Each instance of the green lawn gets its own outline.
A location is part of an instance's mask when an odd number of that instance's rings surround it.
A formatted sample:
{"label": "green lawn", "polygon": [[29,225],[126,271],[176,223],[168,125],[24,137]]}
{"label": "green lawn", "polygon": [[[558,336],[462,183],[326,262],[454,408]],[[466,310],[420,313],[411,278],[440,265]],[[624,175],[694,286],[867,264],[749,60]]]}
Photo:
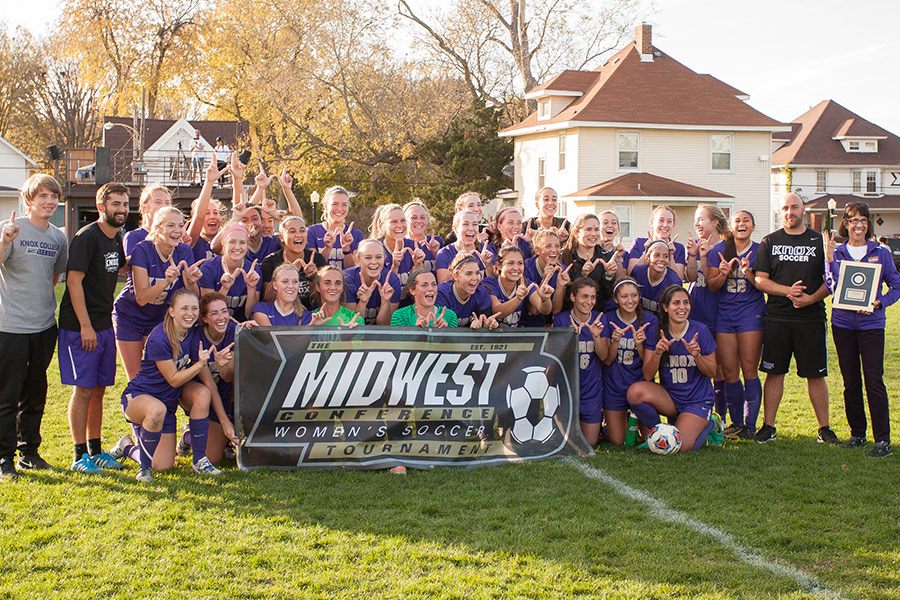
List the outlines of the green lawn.
{"label": "green lawn", "polygon": [[[767,444],[739,443],[668,457],[602,445],[595,458],[466,470],[411,471],[405,478],[385,472],[240,472],[230,464],[218,479],[195,477],[186,458],[147,486],[134,482],[134,464],[121,473],[90,477],[59,469],[47,474],[23,474],[15,484],[0,486],[0,598],[570,598],[811,598],[817,595],[789,578],[754,565],[712,537],[658,517],[646,504],[629,498],[602,482],[585,476],[577,463],[587,464],[701,522],[731,535],[736,543],[770,561],[801,570],[820,581],[819,597],[900,598],[900,455],[877,461],[864,453],[815,443],[816,424],[802,382],[790,376],[778,420],[778,442]],[[43,455],[58,466],[71,464],[71,449],[66,422],[67,390],[60,385],[54,361],[45,420]],[[892,399],[892,424],[900,426],[900,311],[890,310],[886,379]],[[118,403],[125,376],[120,368],[119,383],[106,398],[105,444],[112,444],[126,429]],[[842,439],[848,435],[841,397],[841,381],[832,350],[830,376],[832,424]]]}

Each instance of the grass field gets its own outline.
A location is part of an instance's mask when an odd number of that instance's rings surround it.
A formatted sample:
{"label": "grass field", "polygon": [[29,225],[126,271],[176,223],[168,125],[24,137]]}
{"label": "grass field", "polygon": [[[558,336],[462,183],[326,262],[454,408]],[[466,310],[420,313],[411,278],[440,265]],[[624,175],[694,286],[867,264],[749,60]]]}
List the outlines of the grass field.
{"label": "grass field", "polygon": [[[553,461],[470,470],[411,471],[405,478],[385,472],[240,472],[230,463],[219,479],[193,476],[188,458],[147,486],[135,482],[133,464],[121,473],[89,477],[60,468],[45,474],[24,473],[15,484],[0,486],[0,598],[688,598],[900,598],[900,453],[881,461],[864,453],[815,443],[816,424],[802,383],[790,376],[778,420],[778,442],[767,444],[735,443],[668,458],[602,444],[595,458]],[[66,423],[67,389],[60,385],[55,359],[44,425],[43,456],[62,468],[71,464],[71,446]],[[900,425],[900,310],[889,310],[886,374],[895,431]],[[117,399],[125,381],[120,367],[119,384],[106,395],[105,444],[112,444],[126,429]],[[841,438],[848,436],[841,395],[841,380],[831,348],[830,386],[832,423]]]}

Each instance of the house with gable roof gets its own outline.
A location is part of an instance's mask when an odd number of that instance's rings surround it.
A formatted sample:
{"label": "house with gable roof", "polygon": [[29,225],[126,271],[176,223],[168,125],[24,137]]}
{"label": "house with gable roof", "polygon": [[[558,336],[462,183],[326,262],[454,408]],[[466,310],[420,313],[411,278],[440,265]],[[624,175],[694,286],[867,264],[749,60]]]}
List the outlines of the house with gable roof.
{"label": "house with gable roof", "polygon": [[798,194],[805,202],[812,227],[821,229],[830,198],[835,200],[835,217],[839,216],[847,203],[864,200],[869,206],[876,224],[876,235],[900,236],[900,137],[868,121],[832,100],[824,100],[791,122],[791,131],[773,135],[772,174],[772,204],[776,207],[779,197],[788,190]]}
{"label": "house with gable roof", "polygon": [[[3,137],[0,137],[0,219],[7,221],[14,209],[19,217],[24,215],[24,203],[21,198],[20,193],[21,186],[37,166],[35,162]],[[54,224],[58,224],[55,220]]]}
{"label": "house with gable roof", "polygon": [[693,215],[698,203],[718,204],[727,212],[742,207],[755,213],[757,239],[771,230],[774,222],[770,206],[770,159],[773,133],[790,128],[747,105],[748,95],[710,75],[698,74],[652,45],[652,25],[642,24],[635,28],[635,40],[594,71],[566,71],[527,92],[526,98],[537,100],[537,110],[519,123],[502,130],[499,135],[514,138],[516,203],[529,215],[535,214],[534,195],[543,186],[551,186],[559,193],[559,213],[571,219],[582,213],[616,212],[626,239],[645,235],[653,207],[667,203],[676,211],[676,229],[683,239],[693,232]]}

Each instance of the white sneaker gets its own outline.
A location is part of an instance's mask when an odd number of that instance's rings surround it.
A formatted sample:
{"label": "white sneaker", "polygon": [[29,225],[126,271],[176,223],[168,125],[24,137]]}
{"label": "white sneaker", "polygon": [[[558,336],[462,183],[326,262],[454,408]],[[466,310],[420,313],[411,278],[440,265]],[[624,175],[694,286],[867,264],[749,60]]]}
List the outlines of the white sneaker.
{"label": "white sneaker", "polygon": [[197,463],[192,466],[193,471],[199,474],[216,476],[222,474],[222,471],[217,468],[211,463],[207,457],[202,457]]}
{"label": "white sneaker", "polygon": [[114,446],[108,450],[108,454],[113,458],[117,460],[123,458],[128,447],[134,445],[134,441],[130,435],[127,434],[122,436]]}
{"label": "white sneaker", "polygon": [[136,481],[143,483],[151,483],[153,479],[152,469],[148,468],[141,468],[136,475]]}

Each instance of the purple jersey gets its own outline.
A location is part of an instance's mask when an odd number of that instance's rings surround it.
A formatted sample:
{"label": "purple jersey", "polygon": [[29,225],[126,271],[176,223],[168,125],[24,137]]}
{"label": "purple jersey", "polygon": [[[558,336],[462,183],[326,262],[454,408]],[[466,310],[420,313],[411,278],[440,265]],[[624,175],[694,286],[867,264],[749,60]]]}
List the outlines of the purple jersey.
{"label": "purple jersey", "polygon": [[[624,265],[627,269],[632,261],[639,263],[645,251],[645,245],[648,239],[645,237],[639,237],[634,239],[631,248],[624,258]],[[681,243],[675,242],[674,245],[675,247],[674,260],[676,264],[687,265],[687,258],[686,249]]]}
{"label": "purple jersey", "polygon": [[[411,252],[404,250],[402,259],[396,273],[402,285],[400,297],[400,303],[401,307],[407,305],[412,304],[412,300],[408,295],[408,291],[406,285],[414,264]],[[393,265],[393,257],[390,251],[382,240],[385,256],[384,265],[386,269],[390,270]],[[404,238],[403,243],[403,247],[415,252],[416,246],[414,241]]]}
{"label": "purple jersey", "polygon": [[437,296],[435,304],[449,308],[457,315],[457,327],[469,327],[473,317],[480,314],[491,315],[491,301],[489,292],[480,284],[475,291],[464,303],[453,289],[454,281],[450,280],[439,284]]}
{"label": "purple jersey", "polygon": [[212,250],[210,243],[201,236],[195,243],[192,248],[192,250],[194,257],[193,263],[203,259],[210,260],[217,255]]}
{"label": "purple jersey", "polygon": [[256,313],[261,313],[266,315],[269,319],[271,326],[286,326],[309,325],[311,321],[311,317],[312,313],[304,310],[302,316],[297,314],[292,308],[286,312],[282,312],[275,302],[259,302],[253,308],[251,314]]}
{"label": "purple jersey", "polygon": [[[198,343],[193,344],[190,349],[191,360],[196,361],[200,358],[198,353],[200,344],[206,349],[215,347],[218,352],[235,342],[237,324],[229,322],[225,333],[221,341],[214,343],[208,336],[204,327],[198,327],[196,336]],[[233,381],[226,381],[221,378],[217,364],[211,355],[207,365],[215,383],[226,413],[233,417],[233,405],[232,401]],[[210,407],[210,415],[214,411]]]}
{"label": "purple jersey", "polygon": [[702,404],[712,407],[714,403],[714,390],[710,378],[701,372],[682,339],[689,342],[696,336],[703,356],[715,353],[716,345],[708,328],[702,323],[689,320],[681,338],[675,338],[670,332],[666,332],[667,338],[672,340],[668,352],[663,355],[659,368],[660,382],[670,395],[678,411],[682,412],[685,406]]}
{"label": "purple jersey", "polygon": [[[436,260],[437,254],[431,252],[427,243],[425,242],[416,242],[412,240],[420,249],[422,249],[425,255],[425,259],[422,267],[432,272],[436,272]],[[436,239],[440,244],[443,248],[443,240],[438,236],[428,236],[425,240]]]}
{"label": "purple jersey", "polygon": [[[691,305],[691,317],[695,320],[704,323],[710,330],[713,335],[715,335],[717,318],[719,313],[719,306],[720,294],[709,289],[707,280],[701,269],[697,267],[697,279],[689,284],[689,293]],[[710,252],[708,256],[717,256]]]}
{"label": "purple jersey", "polygon": [[[127,385],[123,393],[123,397],[128,394],[134,397],[142,394],[151,396],[164,403],[171,413],[177,408],[181,388],[172,387],[161,373],[157,364],[158,361],[173,360],[173,349],[161,322],[151,332],[147,339],[142,358],[139,373]],[[192,327],[179,345],[178,352],[178,357],[175,361],[176,369],[180,370],[188,367],[191,361],[191,348],[196,344],[200,344],[197,340],[198,327]]]}
{"label": "purple jersey", "polygon": [[[728,275],[723,286],[719,291],[719,300],[716,330],[723,330],[727,326],[737,326],[740,330],[747,331],[762,330],[762,317],[765,311],[765,299],[764,294],[748,281],[749,277],[738,265]],[[738,254],[738,258],[748,258],[750,265],[754,264],[759,246],[758,242],[752,242],[743,252]],[[712,248],[709,254],[718,258],[720,252],[724,257],[725,251],[725,242],[721,242]],[[695,308],[692,306],[691,312],[693,317]]]}
{"label": "purple jersey", "polygon": [[[345,301],[349,304],[359,303],[357,294],[361,284],[360,268],[358,267],[352,267],[344,271],[345,291]],[[372,293],[366,306],[363,316],[367,325],[372,325],[376,324],[376,319],[381,302],[381,297],[377,288]],[[390,273],[389,269],[383,268],[379,277],[379,281],[384,282],[388,276],[390,285],[393,289],[393,293],[391,299],[391,303],[399,303],[401,291],[401,285],[399,277],[396,274]],[[358,308],[356,312],[360,312]]]}
{"label": "purple jersey", "polygon": [[668,267],[663,277],[655,282],[649,281],[649,264],[636,265],[632,271],[631,275],[636,281],[640,290],[642,306],[644,310],[650,311],[656,314],[658,305],[658,301],[663,291],[671,285],[682,285],[681,279],[676,272]]}
{"label": "purple jersey", "polygon": [[[529,289],[528,293],[520,304],[507,316],[498,321],[502,324],[511,327],[521,327],[520,323],[523,313],[528,310],[530,296],[535,293],[535,289]],[[519,285],[514,285],[511,294],[507,295],[500,284],[497,277],[490,277],[484,279],[482,283],[489,292],[492,297],[496,297],[502,304],[515,297],[515,291]]]}
{"label": "purple jersey", "polygon": [[[459,252],[459,250],[454,243],[450,245],[446,246],[439,251],[436,258],[436,269],[450,269],[450,264]],[[483,278],[485,275],[485,266],[479,257],[473,253],[472,254],[478,265],[480,272]]]}
{"label": "purple jersey", "polygon": [[270,254],[281,249],[281,245],[279,240],[277,237],[261,236],[260,246],[255,251],[248,245],[247,253],[245,258],[251,261],[256,260],[260,263]]}
{"label": "purple jersey", "polygon": [[[307,234],[307,247],[320,252],[325,248],[324,238],[327,232],[325,224],[319,223],[308,227]],[[339,239],[336,239],[329,256],[325,257],[329,264],[343,270],[345,269],[344,262],[344,254]],[[357,250],[359,243],[365,239],[364,233],[354,227],[351,231],[353,239],[351,246],[351,253]],[[342,229],[346,232],[346,225]]]}
{"label": "purple jersey", "polygon": [[139,228],[126,232],[123,238],[123,244],[126,256],[131,256],[134,249],[140,242],[144,241],[149,233],[149,231],[140,226]]}
{"label": "purple jersey", "polygon": [[[243,276],[239,271],[230,288],[225,293],[229,314],[241,322],[248,320],[249,316],[246,312],[247,293],[248,289]],[[220,291],[221,286],[220,282],[225,270],[222,256],[216,256],[211,260],[207,261],[201,265],[202,276],[198,283],[200,288]],[[262,285],[261,267],[257,264],[254,268],[260,276],[256,286],[257,293],[261,291]],[[252,262],[246,258],[242,267],[245,272],[249,272]]]}
{"label": "purple jersey", "polygon": [[618,348],[610,348],[611,351],[616,350],[616,359],[604,368],[603,379],[610,410],[625,410],[627,404],[626,399],[627,390],[632,384],[643,380],[643,363],[634,341],[634,332],[627,326],[632,325],[636,330],[646,324],[644,330],[646,337],[642,347],[651,352],[655,349],[658,324],[656,316],[647,311],[642,311],[641,324],[638,324],[636,316],[627,322],[622,319],[617,310],[604,313],[602,322],[604,327],[600,337],[611,339],[615,330],[613,325],[626,330],[623,336],[619,341]]}
{"label": "purple jersey", "polygon": [[[543,280],[544,274],[538,270],[537,257],[532,257],[525,260],[524,276],[527,284],[535,283],[539,286]],[[520,321],[520,326],[525,327],[544,327],[553,320],[551,315],[536,314],[525,311]],[[557,284],[558,271],[555,271],[547,283],[555,289]]]}
{"label": "purple jersey", "polygon": [[[520,236],[517,241],[517,245],[522,252],[525,259],[530,259],[533,255],[533,249],[530,243]],[[499,254],[499,250],[493,241],[488,241],[485,248],[493,254],[492,262],[496,264]]]}
{"label": "purple jersey", "polygon": [[[590,407],[603,406],[603,380],[601,370],[601,362],[595,351],[594,339],[588,327],[584,325],[578,333],[577,338],[580,378],[579,382],[581,413],[586,414],[593,412]],[[571,319],[574,317],[571,311],[563,311],[553,318],[553,327],[572,327]],[[588,323],[593,323],[601,313],[592,310]]]}
{"label": "purple jersey", "polygon": [[[182,276],[177,277],[157,298],[142,306],[138,305],[135,298],[133,272],[129,274],[127,282],[114,303],[114,315],[117,321],[124,320],[136,329],[149,329],[162,322],[172,294],[184,286]],[[170,264],[169,260],[164,260],[151,240],[146,240],[136,245],[128,261],[131,267],[140,267],[146,270],[149,281],[148,285],[152,286],[165,279],[165,273]],[[183,261],[189,265],[193,264],[193,255],[189,246],[180,242],[170,255],[176,265]]]}

